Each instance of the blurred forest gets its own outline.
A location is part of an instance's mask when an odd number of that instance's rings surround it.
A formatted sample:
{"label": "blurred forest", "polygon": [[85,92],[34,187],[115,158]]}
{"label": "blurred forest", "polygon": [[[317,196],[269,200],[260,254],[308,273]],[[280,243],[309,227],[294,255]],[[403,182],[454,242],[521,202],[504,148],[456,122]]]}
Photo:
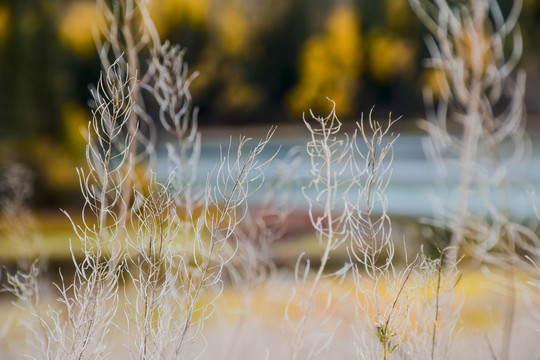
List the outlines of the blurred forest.
{"label": "blurred forest", "polygon": [[[179,44],[187,51],[185,57],[192,71],[200,72],[191,87],[195,103],[200,107],[199,121],[202,126],[296,123],[306,109],[326,110],[328,97],[337,101],[342,118],[354,119],[374,105],[383,113],[387,111],[404,116],[404,121],[416,120],[423,113],[422,88],[427,83],[436,86],[438,73],[422,65],[427,52],[424,40],[426,31],[411,11],[407,0],[287,0],[154,0],[150,11],[162,39]],[[100,66],[95,44],[100,16],[92,0],[1,0],[0,8],[0,168],[14,162],[22,162],[33,168],[40,180],[36,185],[37,202],[54,206],[54,189],[63,189],[65,194],[78,193],[78,180],[72,164],[83,155],[84,140],[81,135],[91,115],[88,105],[90,97],[89,85],[97,82]],[[540,69],[540,49],[535,39],[540,38],[540,1],[524,0],[521,24],[524,42],[522,65],[527,72],[527,108],[531,114],[539,113]],[[503,9],[509,9],[511,1],[501,0]]]}

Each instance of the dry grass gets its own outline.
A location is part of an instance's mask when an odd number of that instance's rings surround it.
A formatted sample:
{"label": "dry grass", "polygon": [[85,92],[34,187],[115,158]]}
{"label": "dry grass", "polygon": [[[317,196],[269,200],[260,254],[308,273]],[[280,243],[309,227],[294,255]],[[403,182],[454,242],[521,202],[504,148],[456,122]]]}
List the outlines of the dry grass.
{"label": "dry grass", "polygon": [[[457,207],[435,223],[451,232],[450,246],[432,259],[421,248],[402,250],[393,233],[385,191],[390,180],[394,140],[392,116],[384,123],[374,121],[371,113],[351,132],[346,132],[334,109],[326,116],[310,115],[303,119],[311,137],[305,148],[311,164],[311,182],[303,188],[309,221],[316,236],[295,244],[319,249],[308,256],[289,246],[284,252],[297,252],[292,268],[277,269],[271,256],[274,243],[285,233],[284,224],[290,212],[286,194],[269,199],[257,212],[250,210],[249,197],[264,186],[265,170],[274,157],[260,158],[275,131],[272,127],[258,143],[240,136],[239,145],[222,148],[214,170],[197,182],[201,137],[189,87],[196,74],[189,74],[182,49],[160,41],[147,11],[148,0],[121,0],[117,9],[104,0],[99,2],[106,19],[101,57],[104,68],[94,94],[93,116],[86,134],[86,167],[77,170],[85,204],[79,217],[70,217],[78,246],[69,248],[74,271],[51,286],[38,265],[20,261],[18,272],[8,274],[5,290],[15,295],[17,308],[1,307],[3,358],[19,358],[22,353],[36,359],[97,359],[120,358],[145,359],[259,358],[272,359],[432,359],[538,357],[535,341],[529,341],[529,326],[520,322],[538,314],[537,238],[533,231],[510,221],[509,214],[490,206],[486,214],[473,214],[469,207],[471,191],[484,164],[480,161],[485,149],[495,153],[494,172],[505,169],[497,150],[503,141],[512,141],[520,154],[523,76],[513,76],[519,51],[507,56],[504,50],[505,39],[515,31],[516,10],[505,20],[494,1],[474,0],[461,6],[450,6],[446,1],[410,1],[434,36],[430,45],[431,63],[445,73],[447,90],[424,124],[432,136],[432,152],[443,166],[445,150],[461,162]],[[24,204],[25,192],[12,191],[4,203],[13,246],[20,242],[30,244],[37,238],[39,226],[24,228],[33,218]],[[459,249],[466,249],[480,262],[500,260],[508,267],[490,274],[474,270],[460,274],[457,269]],[[152,170],[158,126],[175,141],[167,144],[168,178],[159,180]],[[452,118],[462,125],[463,137],[449,135],[446,124]],[[492,184],[504,197],[505,178],[494,177]],[[151,53],[147,68],[140,65],[143,47]],[[282,176],[270,193],[286,187],[287,176]],[[22,182],[8,181],[10,189],[27,190]],[[509,106],[499,114],[493,113],[500,100]],[[21,322],[26,330],[15,327],[7,337],[9,326]],[[518,51],[520,39],[516,34],[511,44]],[[134,169],[142,166],[149,170],[140,176]],[[153,102],[158,113],[151,113],[147,102]],[[40,249],[28,258],[46,254]]]}
{"label": "dry grass", "polygon": [[[478,272],[465,271],[459,286],[455,290],[457,295],[465,298],[459,321],[459,335],[456,341],[457,345],[451,359],[467,358],[473,353],[477,359],[490,359],[486,336],[495,344],[500,335],[499,326],[502,322],[505,300],[496,289],[500,284],[497,279]],[[239,335],[239,340],[233,358],[265,358],[267,351],[270,359],[281,359],[288,356],[288,341],[281,330],[283,313],[287,304],[292,284],[288,274],[278,274],[264,286],[255,289],[249,317]],[[225,287],[223,295],[215,304],[219,310],[214,319],[207,324],[206,334],[209,346],[202,359],[217,359],[229,345],[229,336],[242,310],[242,296],[233,288]],[[334,320],[342,322],[329,351],[340,359],[355,359],[355,336],[351,329],[357,324],[354,301],[350,297],[333,309]],[[5,327],[8,323],[4,319],[9,319],[14,323],[8,338],[4,337],[0,340],[0,349],[5,360],[20,359],[27,332],[17,322],[25,318],[23,313],[12,307],[8,299],[4,298],[0,307],[0,318]],[[524,304],[520,302],[522,311],[518,315],[516,321],[521,325],[516,331],[516,359],[533,358],[536,350],[534,329],[527,325],[527,312]],[[351,293],[355,288],[355,282],[348,280],[340,284],[326,284],[319,295],[323,300],[329,292],[336,294]],[[122,332],[114,331],[115,343],[123,343]],[[43,306],[54,301],[54,295],[50,294],[43,301]],[[125,356],[125,351],[120,348],[115,350],[116,358]],[[308,283],[303,291],[307,292],[310,288]],[[301,317],[298,311],[295,316]]]}

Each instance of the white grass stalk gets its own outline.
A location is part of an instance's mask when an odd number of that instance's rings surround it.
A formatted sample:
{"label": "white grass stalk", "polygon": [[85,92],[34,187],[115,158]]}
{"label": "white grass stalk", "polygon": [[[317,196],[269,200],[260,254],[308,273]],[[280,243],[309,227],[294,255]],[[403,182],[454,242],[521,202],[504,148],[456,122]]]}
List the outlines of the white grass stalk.
{"label": "white grass stalk", "polygon": [[[365,123],[363,116],[358,126],[362,147],[355,141],[352,171],[352,185],[347,197],[346,210],[346,218],[350,241],[348,250],[352,265],[352,272],[356,290],[356,302],[361,321],[366,323],[372,330],[363,335],[361,330],[356,330],[360,335],[359,353],[363,356],[374,356],[386,360],[402,343],[400,326],[403,326],[410,300],[411,278],[416,265],[415,261],[406,265],[404,270],[398,271],[394,264],[395,248],[392,240],[391,223],[387,213],[387,203],[385,191],[391,176],[391,166],[393,155],[393,144],[397,137],[390,130],[395,120],[389,119],[385,126],[374,120],[371,111]],[[380,346],[373,346],[377,341]]]}
{"label": "white grass stalk", "polygon": [[122,221],[117,217],[118,209],[123,206],[122,189],[125,178],[124,168],[129,158],[129,147],[133,138],[128,128],[128,124],[132,109],[130,81],[127,69],[121,67],[119,62],[115,62],[100,79],[97,88],[93,94],[95,105],[92,121],[89,126],[86,152],[88,171],[78,170],[85,206],[82,213],[83,225],[73,225],[78,237],[82,243],[84,257],[81,262],[74,258],[75,274],[73,284],[67,286],[63,282],[59,288],[62,301],[69,321],[66,327],[60,328],[59,318],[54,320],[56,332],[53,337],[60,340],[60,347],[67,358],[88,359],[102,358],[108,355],[106,337],[109,333],[118,304],[118,280],[121,258],[123,250],[115,246],[118,234],[123,232]]}
{"label": "white grass stalk", "polygon": [[[314,306],[314,302],[329,259],[332,251],[337,249],[347,238],[347,233],[345,228],[346,214],[341,191],[346,191],[350,185],[342,177],[349,169],[352,156],[351,151],[353,143],[347,136],[341,137],[341,123],[336,115],[335,104],[327,117],[319,117],[310,112],[311,120],[304,118],[304,122],[311,135],[311,139],[307,146],[307,151],[311,161],[311,171],[312,179],[307,187],[302,188],[309,205],[309,216],[320,245],[323,248],[319,267],[315,270],[314,278],[307,281],[310,270],[309,258],[301,274],[301,267],[302,257],[299,257],[295,273],[297,284],[286,310],[286,321],[292,332],[291,341],[291,359],[310,357],[326,351],[334,333],[335,327],[327,332],[321,328],[318,335],[309,346],[305,342]],[[317,317],[321,324],[330,316],[330,305],[334,305],[336,300],[329,295],[329,301],[318,312]],[[295,323],[290,316],[290,309],[295,301],[300,309],[300,319]],[[299,287],[308,284],[308,293],[301,299],[298,294]],[[315,195],[309,195],[312,190]]]}
{"label": "white grass stalk", "polygon": [[[524,263],[517,254],[521,250],[529,251],[539,243],[537,237],[512,221],[507,188],[509,184],[507,176],[508,164],[515,164],[523,158],[528,140],[524,132],[525,112],[524,100],[525,76],[522,71],[516,70],[522,51],[522,38],[518,23],[522,0],[515,0],[506,18],[497,1],[483,0],[473,0],[460,4],[453,4],[444,0],[434,1],[410,0],[411,5],[432,35],[427,42],[431,57],[427,64],[441,73],[439,88],[443,90],[435,110],[429,88],[425,93],[425,101],[429,108],[428,119],[424,124],[431,137],[430,150],[434,150],[434,159],[442,170],[453,159],[457,160],[460,179],[456,206],[444,215],[440,223],[451,231],[450,249],[447,253],[447,261],[457,264],[459,252],[464,250],[474,257],[504,267],[511,285],[508,289],[509,296],[504,327],[505,333],[500,355],[503,360],[510,357],[510,347],[515,308],[515,290],[514,268],[517,263]],[[482,208],[476,211],[471,208],[472,199],[481,193]],[[459,136],[451,135],[447,125],[451,120],[459,126]],[[510,157],[505,161],[501,148],[509,143],[511,149]],[[498,204],[491,199],[494,193],[498,198]]]}
{"label": "white grass stalk", "polygon": [[[275,182],[263,190],[267,194],[263,200],[259,202],[256,208],[246,212],[243,221],[238,225],[236,237],[238,246],[235,253],[226,267],[233,291],[241,294],[242,300],[236,321],[229,336],[230,340],[225,349],[223,360],[234,359],[235,351],[241,341],[244,324],[252,318],[252,305],[256,290],[264,285],[265,281],[269,280],[276,270],[271,255],[270,246],[283,235],[286,227],[286,220],[291,211],[291,205],[287,198],[290,193],[287,189],[290,181],[290,176],[298,159],[289,157],[276,167],[276,171],[282,174]],[[289,152],[289,156],[295,156]]]}
{"label": "white grass stalk", "polygon": [[128,122],[128,129],[132,138],[129,148],[130,156],[125,167],[125,179],[122,190],[123,206],[117,215],[121,221],[126,221],[129,214],[133,191],[133,185],[138,185],[141,179],[138,178],[135,169],[142,164],[151,162],[155,151],[156,138],[154,121],[148,116],[141,92],[139,78],[143,82],[150,74],[141,67],[141,53],[145,50],[151,53],[156,53],[161,46],[161,42],[154,24],[150,16],[148,7],[151,0],[123,0],[113,1],[97,0],[98,11],[103,15],[104,21],[100,25],[100,33],[94,36],[103,69],[109,68],[112,61],[119,62],[121,67],[127,69],[133,107]]}
{"label": "white grass stalk", "polygon": [[[509,202],[506,188],[508,184],[506,177],[508,164],[516,164],[524,155],[527,143],[524,130],[525,110],[523,101],[525,84],[524,72],[516,70],[522,51],[522,39],[518,23],[521,1],[515,1],[511,10],[505,19],[497,1],[474,0],[461,4],[455,4],[445,1],[410,0],[411,6],[432,34],[427,41],[431,57],[427,62],[428,66],[439,72],[441,95],[435,107],[431,89],[425,91],[425,102],[428,109],[427,121],[423,124],[431,138],[426,151],[434,160],[445,177],[447,168],[456,160],[460,176],[456,207],[446,214],[448,227],[451,231],[450,250],[447,254],[448,260],[457,263],[460,247],[471,246],[478,256],[483,257],[498,244],[510,250],[516,246],[516,236],[505,234],[505,227],[509,220]],[[471,200],[479,192],[483,192],[482,202],[486,205],[479,215],[471,209]],[[511,156],[504,160],[500,148],[507,143],[511,145]],[[450,133],[448,125],[452,122],[458,126],[459,132],[457,136]],[[496,207],[490,197],[493,193],[497,194],[500,205]],[[490,227],[482,218],[492,217],[494,225]],[[462,242],[467,238],[472,238],[476,241],[468,245]],[[484,224],[492,230],[487,233],[481,228]]]}
{"label": "white grass stalk", "polygon": [[111,328],[118,304],[118,280],[122,250],[113,246],[121,226],[116,214],[122,200],[121,195],[122,184],[125,179],[123,168],[129,155],[127,150],[132,139],[126,127],[132,107],[128,77],[116,61],[102,76],[93,94],[95,105],[93,116],[88,129],[86,155],[88,170],[78,169],[81,189],[85,202],[82,212],[83,223],[78,225],[72,221],[73,227],[82,247],[82,259],[77,259],[72,251],[75,272],[73,281],[67,283],[63,280],[57,285],[60,295],[57,305],[51,305],[46,314],[38,311],[39,294],[37,284],[38,279],[36,267],[32,267],[31,272],[26,275],[18,274],[10,278],[11,290],[38,321],[39,325],[36,330],[32,330],[33,342],[40,349],[36,354],[27,356],[36,359],[86,359],[107,358],[109,354],[108,342],[106,340]]}
{"label": "white grass stalk", "polygon": [[[261,186],[264,179],[262,171],[269,161],[261,161],[257,159],[270,139],[270,132],[268,137],[251,149],[247,156],[243,155],[249,139],[242,139],[236,154],[229,153],[223,157],[220,168],[216,171],[217,185],[211,185],[210,178],[203,198],[202,208],[189,214],[188,220],[178,214],[178,204],[185,204],[181,199],[183,191],[173,191],[174,171],[165,185],[153,182],[147,194],[137,193],[132,222],[136,230],[136,236],[132,246],[136,255],[131,257],[132,265],[129,272],[135,288],[135,299],[127,302],[127,310],[130,338],[136,339],[130,346],[131,357],[139,359],[189,359],[198,358],[203,354],[205,341],[203,334],[204,323],[214,312],[215,302],[223,290],[222,275],[224,268],[236,246],[236,228],[247,212],[246,202],[248,197]],[[186,233],[185,228],[190,226],[190,231]]]}
{"label": "white grass stalk", "polygon": [[201,148],[201,138],[198,128],[198,108],[193,106],[189,86],[198,73],[189,74],[187,65],[184,61],[185,51],[178,46],[171,46],[167,41],[152,58],[149,66],[148,75],[141,85],[155,101],[159,108],[158,118],[162,128],[174,137],[175,141],[167,144],[167,151],[169,166],[169,172],[174,173],[173,185],[178,189],[182,189],[182,196],[175,199],[182,201],[176,204],[184,210],[187,215],[201,206],[202,190],[194,188],[197,178],[197,169]]}
{"label": "white grass stalk", "polygon": [[[192,219],[195,226],[194,249],[194,263],[201,278],[193,284],[194,292],[188,309],[182,337],[188,336],[191,329],[196,328],[192,336],[199,335],[204,321],[213,313],[214,307],[213,299],[198,305],[198,301],[204,292],[213,287],[217,286],[218,290],[216,297],[222,292],[222,273],[226,264],[230,259],[230,247],[235,248],[237,242],[236,229],[243,219],[247,211],[247,198],[260,188],[264,180],[264,175],[263,171],[272,158],[262,161],[258,159],[275,130],[271,129],[266,138],[250,149],[246,156],[244,152],[249,140],[241,137],[236,156],[231,156],[230,149],[226,156],[222,157],[221,165],[216,173],[217,185],[213,186],[207,183],[202,214],[197,220]],[[208,235],[206,239],[201,235],[204,229]]]}

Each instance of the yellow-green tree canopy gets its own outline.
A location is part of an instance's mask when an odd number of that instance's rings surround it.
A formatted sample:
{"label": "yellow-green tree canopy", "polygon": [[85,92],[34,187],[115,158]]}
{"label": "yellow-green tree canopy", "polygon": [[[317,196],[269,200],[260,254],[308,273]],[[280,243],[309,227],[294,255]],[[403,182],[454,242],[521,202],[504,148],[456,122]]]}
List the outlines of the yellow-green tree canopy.
{"label": "yellow-green tree canopy", "polygon": [[358,78],[361,72],[362,56],[361,45],[362,41],[360,23],[356,13],[350,5],[336,7],[329,15],[326,24],[325,34],[319,35],[314,35],[306,41],[300,54],[299,65],[299,83],[289,92],[287,100],[289,107],[297,113],[309,108],[316,110],[326,110],[329,105],[326,97],[330,98],[340,104],[340,108],[343,113],[350,112],[353,108],[354,98],[358,89]]}

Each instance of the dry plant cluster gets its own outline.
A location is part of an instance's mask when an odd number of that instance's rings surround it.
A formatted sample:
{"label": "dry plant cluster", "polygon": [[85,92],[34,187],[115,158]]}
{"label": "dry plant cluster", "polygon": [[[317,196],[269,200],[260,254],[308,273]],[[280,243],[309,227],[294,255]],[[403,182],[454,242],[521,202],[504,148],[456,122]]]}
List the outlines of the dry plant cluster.
{"label": "dry plant cluster", "polygon": [[[44,310],[40,303],[41,280],[39,263],[21,265],[20,271],[9,275],[6,289],[17,296],[16,305],[27,311],[28,345],[24,355],[34,359],[112,359],[121,347],[131,359],[202,359],[207,349],[205,322],[215,313],[218,299],[227,285],[242,297],[240,311],[222,355],[226,360],[234,357],[242,343],[241,330],[250,317],[256,291],[278,272],[270,257],[270,245],[282,236],[290,204],[276,193],[285,188],[288,177],[282,176],[256,210],[248,208],[248,198],[264,185],[264,171],[275,156],[261,156],[275,129],[258,142],[241,137],[238,144],[223,148],[215,169],[202,180],[197,169],[201,148],[201,136],[197,127],[197,108],[193,106],[189,86],[197,73],[189,74],[182,48],[161,42],[147,10],[148,0],[97,1],[105,19],[99,46],[103,72],[93,92],[93,116],[86,133],[86,167],[77,170],[85,203],[79,223],[67,213],[84,254],[73,257],[74,277],[57,283],[58,301]],[[503,284],[509,296],[500,348],[488,341],[493,359],[511,359],[516,297],[525,292],[532,305],[540,286],[518,282],[515,272],[524,270],[538,280],[538,239],[534,231],[512,220],[508,196],[507,166],[525,154],[524,110],[524,75],[516,70],[522,49],[518,23],[521,2],[517,0],[506,18],[494,0],[447,1],[410,0],[411,5],[432,35],[427,41],[431,56],[426,63],[437,71],[441,96],[435,100],[426,88],[427,119],[422,123],[430,136],[425,153],[433,158],[443,180],[450,171],[460,174],[456,204],[447,204],[430,224],[450,233],[447,244],[438,244],[439,256],[428,255],[421,249],[411,254],[401,248],[402,239],[394,238],[385,193],[392,171],[393,145],[398,136],[391,129],[396,120],[375,121],[371,113],[360,121],[354,133],[345,133],[334,109],[324,117],[311,113],[303,120],[311,136],[306,148],[311,166],[310,181],[303,189],[311,222],[321,251],[318,262],[300,254],[293,272],[295,280],[283,314],[282,331],[290,344],[290,359],[335,358],[330,351],[342,324],[333,320],[336,309],[352,298],[357,310],[352,324],[349,358],[366,359],[450,359],[458,340],[458,321],[463,298],[455,290],[460,278],[458,267],[461,256],[502,267],[507,275]],[[29,216],[22,203],[30,190],[13,190],[27,174],[15,167],[3,181],[15,196],[3,204],[6,217]],[[157,138],[166,132],[169,175],[160,181],[155,172]],[[339,249],[346,249],[347,259],[340,269],[329,269],[329,261]],[[333,292],[330,284],[352,282],[352,294]],[[112,333],[121,332],[125,341],[119,346]],[[272,344],[267,345],[266,358],[274,357]],[[500,148],[512,148],[510,159]],[[448,129],[453,123],[458,133]]]}

